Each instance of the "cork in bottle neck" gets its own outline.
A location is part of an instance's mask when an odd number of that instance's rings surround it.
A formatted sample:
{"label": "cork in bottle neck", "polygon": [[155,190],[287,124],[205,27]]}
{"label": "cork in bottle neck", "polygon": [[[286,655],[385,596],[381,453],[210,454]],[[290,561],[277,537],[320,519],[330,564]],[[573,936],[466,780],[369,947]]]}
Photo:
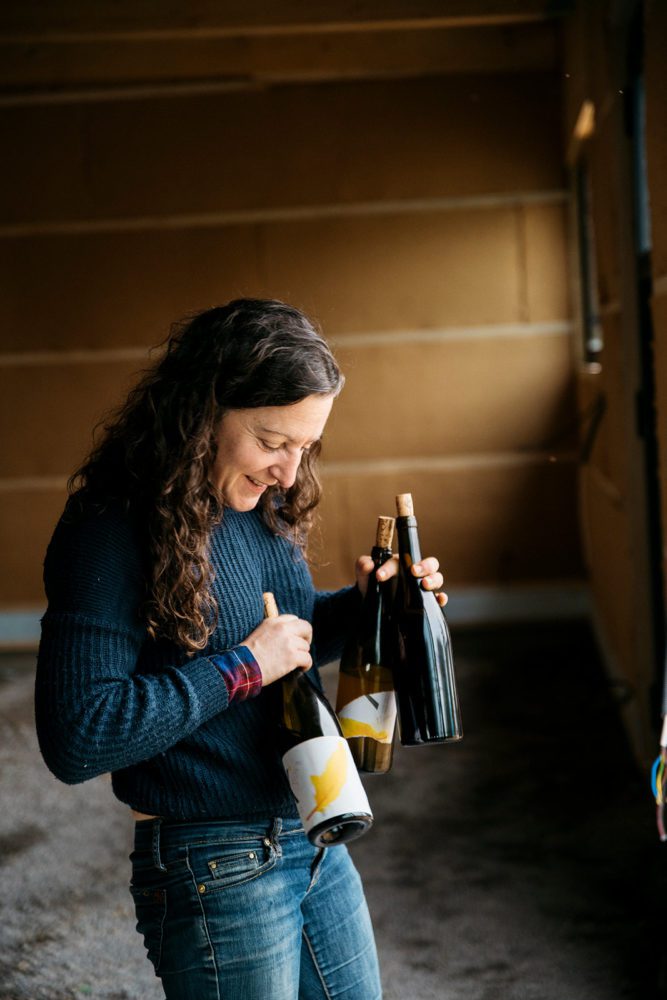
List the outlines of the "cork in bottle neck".
{"label": "cork in bottle neck", "polygon": [[378,520],[375,545],[379,548],[391,549],[394,531],[395,518],[386,516],[380,516]]}
{"label": "cork in bottle neck", "polygon": [[410,517],[414,516],[414,507],[411,493],[407,493],[405,494],[400,494],[396,496],[397,515],[400,517]]}
{"label": "cork in bottle neck", "polygon": [[274,595],[270,592],[263,593],[264,611],[264,618],[270,618],[277,617],[280,615]]}

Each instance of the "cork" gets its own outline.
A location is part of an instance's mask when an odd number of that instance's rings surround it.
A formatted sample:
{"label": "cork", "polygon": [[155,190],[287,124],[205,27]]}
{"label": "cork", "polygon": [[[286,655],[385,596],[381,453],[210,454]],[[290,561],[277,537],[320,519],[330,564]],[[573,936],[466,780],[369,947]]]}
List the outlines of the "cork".
{"label": "cork", "polygon": [[395,523],[395,518],[386,516],[379,516],[378,520],[376,538],[376,547],[391,549]]}
{"label": "cork", "polygon": [[270,592],[263,593],[264,609],[264,617],[267,618],[277,617],[279,615],[279,611],[277,605],[274,595]]}
{"label": "cork", "polygon": [[414,510],[412,496],[410,493],[396,495],[396,499],[397,513],[399,517],[414,516]]}

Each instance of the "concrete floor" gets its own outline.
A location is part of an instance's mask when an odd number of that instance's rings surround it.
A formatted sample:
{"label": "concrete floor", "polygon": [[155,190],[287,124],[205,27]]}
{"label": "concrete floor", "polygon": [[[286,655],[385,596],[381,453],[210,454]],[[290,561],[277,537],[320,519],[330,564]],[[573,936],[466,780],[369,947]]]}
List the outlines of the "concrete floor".
{"label": "concrete floor", "polygon": [[[631,761],[588,630],[582,624],[459,633],[454,643],[466,739],[459,745],[397,751],[391,774],[368,779],[367,787],[376,818],[375,828],[352,849],[363,876],[378,938],[386,1000],[658,1000],[667,996],[664,961],[664,910],[667,893],[667,846],[656,841],[649,785]],[[104,777],[73,789],[57,783],[41,764],[32,725],[32,656],[0,657],[0,1000],[66,1000],[88,996],[113,1000],[157,1000],[162,994],[143,953],[127,891],[131,822]]]}

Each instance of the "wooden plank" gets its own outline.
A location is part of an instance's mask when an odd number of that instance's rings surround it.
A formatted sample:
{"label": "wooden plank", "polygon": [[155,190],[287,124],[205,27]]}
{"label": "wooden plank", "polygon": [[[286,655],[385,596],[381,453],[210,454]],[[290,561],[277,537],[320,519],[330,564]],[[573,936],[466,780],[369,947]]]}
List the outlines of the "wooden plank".
{"label": "wooden plank", "polygon": [[0,477],[68,476],[91,449],[93,428],[106,412],[120,403],[135,380],[134,375],[142,365],[138,361],[112,363],[50,366],[0,367],[0,426],[17,428],[17,433],[7,436],[0,457]]}
{"label": "wooden plank", "polygon": [[519,319],[518,279],[513,214],[509,209],[498,209],[383,218],[333,220],[324,224],[281,224],[263,228],[267,285],[286,300],[294,300],[319,319],[328,335],[363,330],[389,330],[512,322]]}
{"label": "wooden plank", "polygon": [[561,189],[563,183],[558,136],[558,86],[551,74],[521,74],[492,78],[481,75],[392,81],[352,82],[127,102],[0,108],[0,144],[9,150],[0,197],[0,216],[6,224],[162,216],[422,198]]}
{"label": "wooden plank", "polygon": [[570,341],[566,335],[528,338],[499,337],[428,344],[402,344],[335,351],[347,376],[346,387],[336,404],[325,436],[324,457],[326,461],[361,460],[413,455],[426,456],[465,455],[483,452],[536,450],[552,447],[558,449],[572,445],[572,413],[574,406]]}
{"label": "wooden plank", "polygon": [[29,345],[32,350],[148,346],[157,344],[167,336],[171,323],[187,314],[247,293],[266,294],[267,290],[260,277],[256,247],[257,232],[251,227],[231,227],[190,232],[150,233],[0,241],[0,260],[6,280],[0,292],[0,350],[21,353]]}
{"label": "wooden plank", "polygon": [[[573,397],[569,337],[558,335],[549,337],[480,339],[424,345],[407,344],[336,351],[348,378],[346,386],[336,405],[326,433],[324,455],[326,462],[413,456],[463,455],[499,451],[525,451],[571,447]],[[25,477],[69,474],[90,448],[92,428],[106,411],[121,402],[143,363],[138,361],[0,367],[0,425],[37,428],[37,433],[9,435],[0,456],[0,477]]]}
{"label": "wooden plank", "polygon": [[224,34],[266,33],[317,29],[327,31],[350,25],[360,30],[379,26],[401,28],[426,21],[436,25],[508,24],[544,20],[567,12],[572,4],[566,0],[421,0],[359,0],[353,4],[337,5],[309,0],[287,0],[279,5],[266,0],[229,0],[224,4],[211,0],[173,0],[167,6],[160,0],[94,0],[62,0],[56,5],[39,0],[11,0],[0,6],[0,32],[29,38],[42,37],[46,34],[66,37],[171,33],[178,35],[195,33]]}
{"label": "wooden plank", "polygon": [[525,247],[526,319],[533,323],[570,316],[570,291],[568,274],[567,239],[567,204],[545,206],[531,205],[520,210],[524,227]]}
{"label": "wooden plank", "polygon": [[6,608],[26,606],[43,606],[45,602],[42,580],[42,568],[46,548],[56,523],[64,507],[66,496],[64,490],[48,490],[40,491],[0,492],[0,605]]}
{"label": "wooden plank", "polygon": [[[438,555],[448,582],[452,586],[475,583],[507,583],[580,576],[581,572],[573,494],[573,467],[548,466],[515,470],[479,470],[466,476],[447,474],[400,475],[325,482],[322,531],[315,573],[319,586],[338,586],[351,581],[355,557],[370,548],[377,513],[392,513],[394,493],[407,489],[415,494],[424,553]],[[0,492],[0,551],[3,555],[0,577],[0,606],[40,606],[44,600],[41,578],[45,548],[66,500],[63,490]]]}
{"label": "wooden plank", "polygon": [[569,578],[581,575],[575,496],[576,469],[572,464],[548,464],[510,468],[484,468],[447,472],[417,472],[348,477],[340,476],[325,478],[320,541],[313,551],[317,583],[326,588],[350,582],[356,557],[370,548],[377,515],[393,513],[395,494],[408,491],[413,493],[424,555],[435,555],[440,559],[446,581],[453,586],[475,583],[508,583],[551,578]]}
{"label": "wooden plank", "polygon": [[31,44],[0,42],[0,89],[25,94],[45,87],[51,95],[57,89],[167,84],[230,80],[250,84],[254,82],[317,81],[348,78],[466,73],[483,74],[556,71],[558,64],[558,35],[553,22],[460,29],[425,26],[393,32],[375,30],[366,32],[335,31],[325,34],[234,37],[203,37],[56,42],[47,37]]}
{"label": "wooden plank", "polygon": [[327,336],[348,332],[507,323],[520,321],[515,218],[510,208],[379,217],[173,231],[9,240],[0,241],[0,267],[6,279],[0,294],[0,351],[24,351],[28,343],[33,350],[144,346],[161,342],[177,317],[241,295],[281,298],[300,306],[322,322]]}

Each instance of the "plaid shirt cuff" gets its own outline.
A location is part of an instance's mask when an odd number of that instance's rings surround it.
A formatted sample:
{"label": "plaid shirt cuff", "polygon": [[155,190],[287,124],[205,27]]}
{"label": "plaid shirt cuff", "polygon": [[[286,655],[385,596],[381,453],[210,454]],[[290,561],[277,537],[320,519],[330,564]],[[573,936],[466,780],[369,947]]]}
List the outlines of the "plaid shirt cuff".
{"label": "plaid shirt cuff", "polygon": [[259,666],[248,647],[241,645],[223,653],[210,656],[210,660],[220,671],[227,687],[229,703],[255,697],[260,693],[262,686],[262,674]]}

